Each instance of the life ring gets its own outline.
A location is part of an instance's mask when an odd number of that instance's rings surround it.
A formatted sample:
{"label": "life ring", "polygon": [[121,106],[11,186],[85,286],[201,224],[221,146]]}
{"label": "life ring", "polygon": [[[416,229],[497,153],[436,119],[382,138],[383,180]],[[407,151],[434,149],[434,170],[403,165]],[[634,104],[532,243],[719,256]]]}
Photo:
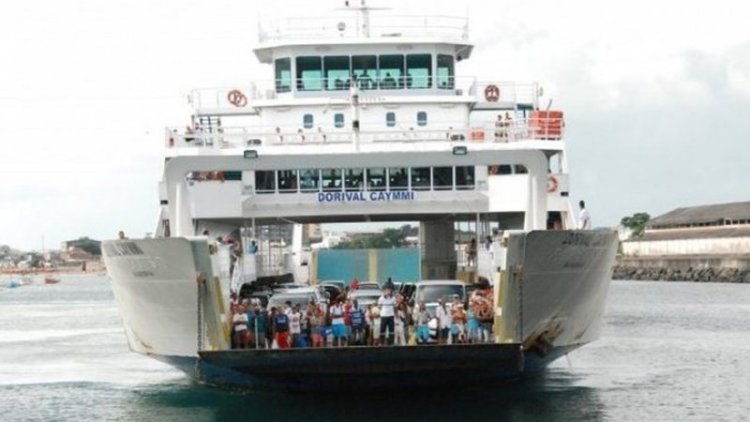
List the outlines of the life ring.
{"label": "life ring", "polygon": [[484,96],[486,101],[489,102],[498,102],[500,98],[500,90],[496,85],[492,84],[485,86],[484,92]]}
{"label": "life ring", "polygon": [[243,107],[247,105],[247,97],[239,90],[235,89],[228,92],[227,97],[228,102],[236,107]]}
{"label": "life ring", "polygon": [[552,193],[556,191],[559,187],[559,183],[555,176],[549,176],[548,181],[548,187],[547,191],[548,193]]}

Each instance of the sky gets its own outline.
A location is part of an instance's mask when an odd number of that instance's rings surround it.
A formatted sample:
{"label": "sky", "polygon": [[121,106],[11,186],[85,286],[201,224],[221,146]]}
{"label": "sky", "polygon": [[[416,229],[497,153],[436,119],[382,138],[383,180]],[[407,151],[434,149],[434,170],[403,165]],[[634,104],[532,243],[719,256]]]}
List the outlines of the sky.
{"label": "sky", "polygon": [[[164,127],[186,125],[190,112],[186,99],[192,88],[243,85],[254,79],[269,79],[270,69],[256,63],[252,50],[257,44],[257,22],[284,14],[321,16],[344,1],[321,0],[260,2],[233,0],[200,1],[112,0],[29,0],[4,3],[0,24],[0,243],[23,249],[58,248],[61,241],[87,236],[98,239],[113,238],[120,228],[134,237],[154,230],[158,207],[157,184],[161,174]],[[623,216],[643,211],[657,215],[681,206],[750,200],[750,177],[747,164],[750,145],[750,2],[718,0],[711,2],[657,1],[522,0],[480,1],[369,0],[371,5],[393,7],[396,13],[469,14],[471,40],[476,45],[472,59],[461,62],[456,73],[491,80],[539,81],[556,109],[565,110],[572,199],[586,199],[595,226],[615,226]]]}

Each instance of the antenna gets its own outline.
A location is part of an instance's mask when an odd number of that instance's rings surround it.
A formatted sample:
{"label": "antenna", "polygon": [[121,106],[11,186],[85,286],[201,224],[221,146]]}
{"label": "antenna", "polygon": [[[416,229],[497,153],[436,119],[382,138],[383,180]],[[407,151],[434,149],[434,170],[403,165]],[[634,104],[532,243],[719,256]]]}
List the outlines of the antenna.
{"label": "antenna", "polygon": [[371,7],[367,5],[366,0],[359,0],[359,6],[355,5],[357,0],[345,0],[343,8],[337,9],[344,11],[352,11],[356,13],[357,27],[357,35],[362,35],[368,38],[370,37],[370,31],[371,27],[370,22],[370,12],[376,10],[389,10],[389,8],[375,7]]}

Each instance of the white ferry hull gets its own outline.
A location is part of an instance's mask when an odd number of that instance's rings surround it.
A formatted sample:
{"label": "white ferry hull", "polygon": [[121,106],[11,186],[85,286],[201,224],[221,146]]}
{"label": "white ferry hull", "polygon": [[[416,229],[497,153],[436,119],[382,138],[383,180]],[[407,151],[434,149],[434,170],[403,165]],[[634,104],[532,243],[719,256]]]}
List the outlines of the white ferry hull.
{"label": "white ferry hull", "polygon": [[[176,366],[196,380],[209,383],[260,389],[300,390],[347,387],[382,388],[392,385],[430,386],[425,381],[442,379],[449,373],[451,379],[468,384],[477,381],[508,381],[540,372],[553,360],[599,337],[617,241],[613,232],[542,231],[523,234],[512,239],[508,259],[510,271],[506,294],[514,294],[519,299],[505,304],[502,344],[406,347],[402,348],[363,348],[244,351],[201,348],[198,334],[199,312],[196,275],[211,273],[207,247],[195,247],[202,242],[176,238],[112,241],[104,243],[104,258],[111,278],[117,304],[131,349]],[[400,379],[401,383],[389,384],[383,380]],[[410,366],[403,366],[410,359],[417,363]]]}

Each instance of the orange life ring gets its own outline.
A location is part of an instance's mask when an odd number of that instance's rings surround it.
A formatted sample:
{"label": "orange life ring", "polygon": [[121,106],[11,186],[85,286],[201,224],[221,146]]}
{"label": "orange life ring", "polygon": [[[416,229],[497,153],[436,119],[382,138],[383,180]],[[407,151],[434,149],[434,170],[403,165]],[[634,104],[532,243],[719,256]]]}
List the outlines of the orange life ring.
{"label": "orange life ring", "polygon": [[557,190],[559,185],[558,181],[555,176],[549,176],[548,181],[548,187],[547,191],[548,193],[552,193],[556,191]]}
{"label": "orange life ring", "polygon": [[243,107],[247,105],[247,98],[240,90],[234,89],[229,91],[227,95],[227,101],[236,107]]}

